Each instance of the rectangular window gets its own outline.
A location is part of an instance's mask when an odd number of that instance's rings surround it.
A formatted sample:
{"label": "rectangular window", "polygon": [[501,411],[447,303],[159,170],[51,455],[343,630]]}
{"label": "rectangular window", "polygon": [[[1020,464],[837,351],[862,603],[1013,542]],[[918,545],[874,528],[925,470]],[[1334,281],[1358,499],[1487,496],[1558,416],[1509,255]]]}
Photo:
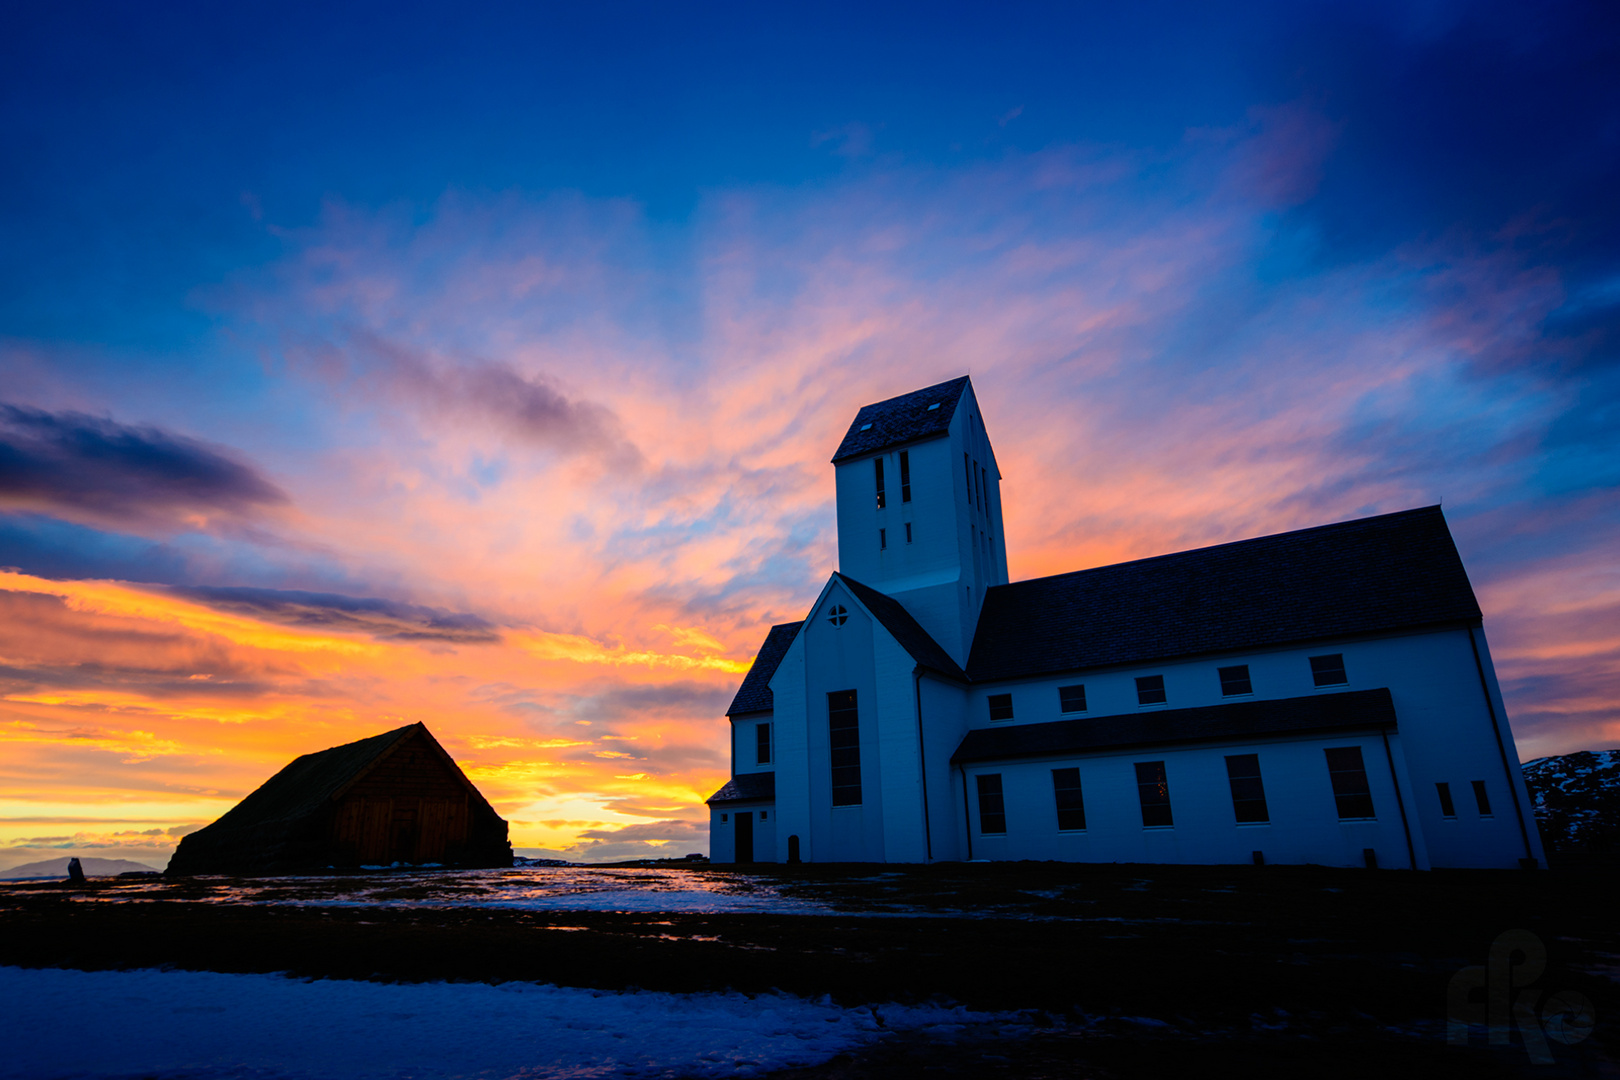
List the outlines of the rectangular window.
{"label": "rectangular window", "polygon": [[880,528],[879,530],[880,546],[880,550],[886,550],[886,529]]}
{"label": "rectangular window", "polygon": [[1012,696],[1009,692],[1008,694],[995,694],[987,696],[990,721],[1002,721],[1014,719]]}
{"label": "rectangular window", "polygon": [[981,834],[1003,834],[1007,832],[1002,785],[1002,778],[1000,774],[979,774],[977,780]]}
{"label": "rectangular window", "polygon": [[722,813],[721,818],[721,823],[729,823],[729,814]]}
{"label": "rectangular window", "polygon": [[1059,831],[1080,831],[1086,829],[1086,825],[1079,769],[1075,768],[1052,769],[1058,825]]}
{"label": "rectangular window", "polygon": [[904,527],[905,531],[905,540],[908,544],[912,542],[912,523],[907,522]]}
{"label": "rectangular window", "polygon": [[1374,818],[1375,814],[1370,789],[1360,746],[1324,749],[1338,815],[1342,819]]}
{"label": "rectangular window", "polygon": [[902,450],[899,454],[899,466],[902,502],[906,503],[911,501],[911,487],[909,461],[909,453]]}
{"label": "rectangular window", "polygon": [[1165,703],[1167,699],[1163,675],[1158,675],[1138,677],[1135,680],[1139,705],[1145,705]]}
{"label": "rectangular window", "polygon": [[1173,825],[1173,821],[1164,761],[1136,762],[1135,767],[1143,827],[1165,827]]}
{"label": "rectangular window", "polygon": [[1492,813],[1485,782],[1481,780],[1474,780],[1472,784],[1478,810],[1481,817],[1491,817]]}
{"label": "rectangular window", "polygon": [[762,765],[771,763],[771,723],[760,723],[756,729],[756,763]]}
{"label": "rectangular window", "polygon": [[982,484],[980,492],[981,503],[987,516],[989,511],[987,494],[990,488],[985,468],[981,465],[980,470],[981,480]]}
{"label": "rectangular window", "polygon": [[1448,819],[1456,817],[1455,806],[1449,788],[1449,783],[1440,782],[1435,784],[1443,816]]}
{"label": "rectangular window", "polygon": [[1344,684],[1348,682],[1342,654],[1309,657],[1314,683],[1318,687]]}
{"label": "rectangular window", "polygon": [[886,504],[884,473],[884,463],[882,457],[874,458],[876,497],[876,504],[878,509],[884,508]]}
{"label": "rectangular window", "polygon": [[964,469],[966,480],[966,488],[968,501],[972,506],[974,501],[973,496],[973,476],[970,458],[965,451],[963,455],[964,461]]}
{"label": "rectangular window", "polygon": [[[984,492],[981,479],[980,487],[977,492],[978,500],[978,504],[981,510],[985,509]],[[982,478],[983,470],[975,460],[973,466],[976,471],[973,475],[978,479]],[[974,471],[970,469],[970,474]]]}
{"label": "rectangular window", "polygon": [[1269,823],[1269,818],[1257,754],[1227,755],[1226,763],[1235,816],[1237,823]]}
{"label": "rectangular window", "polygon": [[1060,699],[1060,711],[1064,713],[1083,712],[1087,710],[1087,704],[1084,684],[1058,688]]}
{"label": "rectangular window", "polygon": [[832,802],[833,806],[861,805],[862,800],[858,714],[855,689],[828,693]]}
{"label": "rectangular window", "polygon": [[1247,664],[1218,668],[1222,695],[1226,696],[1245,695],[1252,693],[1252,685]]}

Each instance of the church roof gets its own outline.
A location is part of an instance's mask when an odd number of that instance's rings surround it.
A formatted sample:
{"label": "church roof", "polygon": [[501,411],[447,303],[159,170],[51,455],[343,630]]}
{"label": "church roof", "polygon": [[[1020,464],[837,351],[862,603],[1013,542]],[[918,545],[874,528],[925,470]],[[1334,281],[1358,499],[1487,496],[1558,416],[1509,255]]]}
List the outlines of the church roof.
{"label": "church roof", "polygon": [[773,697],[769,682],[802,625],[800,621],[773,626],[767,636],[726,713],[730,716],[773,710]]}
{"label": "church roof", "polygon": [[1028,757],[1055,756],[1139,746],[1228,739],[1247,739],[1280,734],[1306,734],[1358,728],[1394,728],[1396,719],[1389,689],[1382,688],[1284,699],[1247,701],[1200,707],[971,730],[952,757],[952,764]]}
{"label": "church roof", "polygon": [[712,796],[705,801],[709,804],[774,799],[775,793],[775,771],[737,774]]}
{"label": "church roof", "polygon": [[986,682],[1104,666],[1477,619],[1482,615],[1439,506],[1432,506],[994,587],[986,593],[966,671],[973,682]]}
{"label": "church roof", "polygon": [[950,422],[962,394],[969,384],[969,378],[965,376],[950,381],[861,407],[832,460],[836,464],[847,459],[877,452],[896,446],[946,434]]}
{"label": "church roof", "polygon": [[966,682],[967,678],[960,667],[950,656],[897,600],[836,571],[834,576],[842,581],[857,598],[916,661],[944,676]]}

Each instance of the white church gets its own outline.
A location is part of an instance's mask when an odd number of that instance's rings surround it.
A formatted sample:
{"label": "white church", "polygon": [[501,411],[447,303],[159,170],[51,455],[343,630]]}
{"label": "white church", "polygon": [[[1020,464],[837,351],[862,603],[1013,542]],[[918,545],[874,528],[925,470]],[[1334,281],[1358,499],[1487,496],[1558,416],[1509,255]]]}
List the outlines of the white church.
{"label": "white church", "polygon": [[964,377],[861,408],[835,454],[839,565],[802,621],[772,627],[729,709],[733,778],[709,799],[713,862],[922,862],[944,860],[1058,860],[1082,862],[1311,864],[1397,868],[1540,866],[1545,859],[1473,591],[1439,507],[1427,507],[1010,584],[996,459],[969,379]]}

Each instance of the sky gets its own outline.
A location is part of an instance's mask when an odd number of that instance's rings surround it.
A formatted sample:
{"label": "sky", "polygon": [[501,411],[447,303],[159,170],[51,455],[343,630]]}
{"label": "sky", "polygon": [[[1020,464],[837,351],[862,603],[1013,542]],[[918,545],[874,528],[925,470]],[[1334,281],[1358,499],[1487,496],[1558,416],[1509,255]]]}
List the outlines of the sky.
{"label": "sky", "polygon": [[1620,17],[1602,4],[1288,4],[1241,5],[482,5],[33,5],[9,11],[0,64],[0,866],[66,853],[164,862],[179,836],[216,817],[294,756],[422,720],[511,824],[516,847],[588,861],[707,850],[705,799],[729,774],[726,706],[770,624],[798,619],[836,565],[831,456],[859,405],[970,373],[1002,469],[1009,565],[1014,580],[1440,502],[1475,586],[1522,758],[1620,744]]}

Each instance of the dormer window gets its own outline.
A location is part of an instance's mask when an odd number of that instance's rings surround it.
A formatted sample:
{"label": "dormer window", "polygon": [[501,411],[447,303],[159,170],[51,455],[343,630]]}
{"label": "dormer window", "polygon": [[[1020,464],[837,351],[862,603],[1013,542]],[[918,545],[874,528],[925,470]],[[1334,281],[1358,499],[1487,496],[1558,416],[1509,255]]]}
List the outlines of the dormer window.
{"label": "dormer window", "polygon": [[884,465],[882,457],[874,458],[875,474],[876,504],[878,509],[883,509],[886,504],[884,472]]}
{"label": "dormer window", "polygon": [[843,606],[834,604],[830,609],[828,615],[828,621],[836,626],[841,626],[847,621],[848,615],[847,609]]}

